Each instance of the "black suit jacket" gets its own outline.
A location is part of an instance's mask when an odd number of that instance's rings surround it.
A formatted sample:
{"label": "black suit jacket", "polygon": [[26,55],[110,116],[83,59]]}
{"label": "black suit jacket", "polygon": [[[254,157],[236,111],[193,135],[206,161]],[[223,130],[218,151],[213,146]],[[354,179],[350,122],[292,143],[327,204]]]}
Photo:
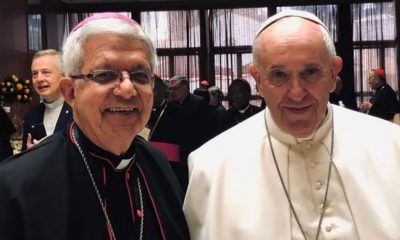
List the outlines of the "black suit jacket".
{"label": "black suit jacket", "polygon": [[7,114],[1,106],[0,107],[0,161],[12,155],[13,154],[13,150],[10,143],[10,137],[16,130],[13,124],[9,118]]}
{"label": "black suit jacket", "polygon": [[263,110],[262,108],[251,104],[249,106],[243,114],[238,111],[238,110],[231,108],[224,113],[219,120],[219,127],[220,133],[230,128],[243,121],[259,112]]}
{"label": "black suit jacket", "polygon": [[395,113],[400,112],[400,104],[397,98],[397,96],[393,89],[387,84],[383,84],[379,89],[378,88],[372,97],[370,101],[372,104],[372,106],[369,111],[368,114],[374,116],[384,119],[389,120],[393,119]]}
{"label": "black suit jacket", "polygon": [[207,117],[210,115],[207,113],[208,109],[207,108],[208,104],[204,98],[193,94],[189,93],[186,98],[181,104],[184,109],[184,114],[182,126],[186,130],[183,137],[184,141],[182,148],[184,155],[188,156],[191,152],[199,147],[206,141],[207,137]]}
{"label": "black suit jacket", "polygon": [[[45,104],[43,102],[33,108],[25,115],[23,127],[22,150],[25,150],[27,147],[27,141],[28,133],[32,134],[32,138],[37,140],[41,139],[46,136],[45,126],[44,128],[43,120],[45,108]],[[54,132],[64,129],[72,121],[73,117],[72,111],[69,105],[65,102],[64,102],[59,118],[58,118]]]}
{"label": "black suit jacket", "polygon": [[[171,161],[170,164],[176,175],[183,189],[186,190],[188,182],[188,174],[186,160],[191,148],[190,141],[192,137],[195,138],[194,136],[188,135],[190,123],[187,117],[186,118],[184,107],[173,102],[166,102],[161,106],[153,109],[152,114],[148,123],[148,127],[152,130],[152,134],[149,140],[159,142],[179,145],[180,149],[180,161]],[[160,115],[164,108],[164,111],[160,118]],[[159,118],[157,125],[155,124]]]}

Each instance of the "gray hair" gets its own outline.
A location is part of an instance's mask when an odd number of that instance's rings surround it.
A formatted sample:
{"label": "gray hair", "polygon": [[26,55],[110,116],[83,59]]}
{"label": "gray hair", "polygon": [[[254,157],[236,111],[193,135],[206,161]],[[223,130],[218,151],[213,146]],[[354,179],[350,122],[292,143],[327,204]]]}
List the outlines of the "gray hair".
{"label": "gray hair", "polygon": [[40,57],[49,55],[58,57],[57,58],[59,67],[62,69],[62,54],[61,52],[54,49],[46,49],[38,51],[33,55],[32,61]]}
{"label": "gray hair", "polygon": [[133,24],[123,19],[115,18],[104,18],[102,19],[98,19],[88,22],[76,29],[74,29],[68,37],[63,47],[63,57],[62,57],[64,69],[67,76],[78,75],[80,74],[80,69],[83,63],[84,45],[87,38],[92,35],[109,32],[119,34],[142,41],[147,46],[150,56],[150,70],[153,71],[156,65],[157,58],[156,54],[156,50],[150,38],[142,29],[139,24]]}
{"label": "gray hair", "polygon": [[211,86],[213,87],[209,87],[208,90],[210,96],[214,96],[218,102],[219,103],[221,103],[224,97],[224,95],[221,89],[220,88],[216,86]]}
{"label": "gray hair", "polygon": [[323,41],[328,51],[329,56],[333,59],[336,57],[336,52],[332,36],[325,24],[315,15],[309,12],[297,10],[286,10],[288,11],[283,11],[277,14],[272,16],[265,21],[261,26],[258,31],[252,45],[253,59],[254,64],[258,67],[258,61],[260,48],[259,35],[267,28],[278,21],[284,18],[291,17],[295,17],[302,18],[315,23],[319,26]]}

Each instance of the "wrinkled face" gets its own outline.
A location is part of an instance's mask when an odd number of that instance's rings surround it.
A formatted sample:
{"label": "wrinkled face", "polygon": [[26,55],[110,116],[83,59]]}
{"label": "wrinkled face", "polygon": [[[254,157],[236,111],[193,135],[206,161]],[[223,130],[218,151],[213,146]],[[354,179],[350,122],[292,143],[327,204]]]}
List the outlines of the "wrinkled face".
{"label": "wrinkled face", "polygon": [[62,96],[59,89],[59,82],[63,75],[63,71],[60,66],[59,58],[55,55],[43,55],[33,60],[31,66],[32,80],[33,86],[36,92],[46,100],[46,102],[52,102],[56,100]]}
{"label": "wrinkled face", "polygon": [[183,84],[179,81],[171,81],[168,90],[170,99],[176,101],[184,101],[188,93],[188,91],[184,84]]}
{"label": "wrinkled face", "polygon": [[335,88],[335,81],[337,74],[341,68],[341,60],[338,56],[334,59],[329,56],[327,48],[323,42],[321,32],[318,26],[314,23],[298,18],[286,18],[275,23],[262,32],[259,36],[259,40],[260,48],[257,68],[253,65],[250,66],[250,72],[256,80],[259,91],[265,100],[275,123],[284,131],[295,137],[300,138],[308,137],[316,130],[326,114],[327,106],[329,95]]}
{"label": "wrinkled face", "polygon": [[150,60],[149,53],[145,45],[141,42],[135,39],[117,34],[108,33],[93,35],[87,38],[84,47],[83,63],[80,72],[86,74],[98,70],[112,69],[123,73],[119,80],[110,83],[100,83],[86,79],[74,79],[74,99],[70,100],[69,102],[74,112],[74,118],[78,125],[89,139],[99,146],[107,150],[112,145],[122,141],[130,144],[135,136],[143,129],[149,119],[153,102],[152,82],[147,84],[130,78],[127,72],[144,70],[150,72]]}

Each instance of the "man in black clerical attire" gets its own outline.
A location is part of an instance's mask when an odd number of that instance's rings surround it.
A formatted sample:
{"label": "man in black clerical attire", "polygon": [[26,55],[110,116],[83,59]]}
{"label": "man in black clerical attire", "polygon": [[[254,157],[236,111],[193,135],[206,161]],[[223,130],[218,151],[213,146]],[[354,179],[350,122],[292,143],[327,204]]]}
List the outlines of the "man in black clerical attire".
{"label": "man in black clerical attire", "polygon": [[65,100],[73,110],[74,122],[65,130],[48,137],[27,151],[7,160],[0,165],[0,240],[22,240],[112,239],[189,239],[188,229],[181,208],[183,195],[179,184],[162,152],[148,144],[145,140],[137,135],[145,126],[150,116],[153,99],[153,73],[156,58],[154,45],[138,24],[130,18],[116,13],[100,13],[85,19],[72,30],[63,47],[63,61],[65,74],[60,83],[60,88]]}
{"label": "man in black clerical attire", "polygon": [[[169,79],[168,84],[169,96],[169,100],[180,105],[184,108],[185,120],[182,124],[182,128],[185,129],[183,138],[184,140],[181,147],[182,155],[184,157],[183,161],[186,165],[188,154],[203,144],[207,139],[207,116],[208,118],[207,108],[208,102],[203,97],[190,93],[189,84],[189,80],[184,76],[177,75]],[[185,167],[181,178],[185,180],[184,187],[185,189],[188,181],[187,167]]]}
{"label": "man in black clerical attire", "polygon": [[250,85],[247,80],[239,78],[232,81],[228,88],[228,98],[230,109],[228,110],[221,116],[219,125],[220,127],[220,132],[224,131],[230,128],[252,116],[262,110],[262,108],[254,105],[250,104],[251,93],[251,89]]}
{"label": "man in black clerical attire", "polygon": [[187,166],[186,161],[187,155],[181,149],[184,144],[185,146],[185,140],[184,136],[187,131],[185,123],[186,119],[185,120],[184,108],[180,105],[168,100],[168,87],[160,77],[154,76],[153,107],[150,119],[147,125],[150,133],[148,139],[150,144],[158,148],[164,152],[182,187],[185,187],[187,183]]}
{"label": "man in black clerical attire", "polygon": [[7,114],[4,110],[0,105],[0,162],[6,158],[12,155],[13,155],[13,150],[10,143],[10,137],[14,132],[15,134],[16,130],[13,124],[10,120]]}
{"label": "man in black clerical attire", "polygon": [[365,102],[360,105],[360,110],[374,116],[387,120],[392,120],[396,113],[400,112],[400,104],[396,94],[389,84],[387,84],[385,71],[380,68],[372,69],[369,74],[368,83],[375,92],[369,102]]}

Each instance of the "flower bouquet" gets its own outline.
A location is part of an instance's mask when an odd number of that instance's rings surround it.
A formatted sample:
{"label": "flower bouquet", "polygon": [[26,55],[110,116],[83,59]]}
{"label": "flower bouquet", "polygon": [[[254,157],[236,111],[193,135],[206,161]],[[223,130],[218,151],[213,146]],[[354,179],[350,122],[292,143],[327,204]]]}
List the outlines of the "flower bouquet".
{"label": "flower bouquet", "polygon": [[0,102],[13,103],[26,103],[32,100],[32,94],[33,90],[32,83],[29,79],[24,79],[15,75],[7,75],[0,84]]}

